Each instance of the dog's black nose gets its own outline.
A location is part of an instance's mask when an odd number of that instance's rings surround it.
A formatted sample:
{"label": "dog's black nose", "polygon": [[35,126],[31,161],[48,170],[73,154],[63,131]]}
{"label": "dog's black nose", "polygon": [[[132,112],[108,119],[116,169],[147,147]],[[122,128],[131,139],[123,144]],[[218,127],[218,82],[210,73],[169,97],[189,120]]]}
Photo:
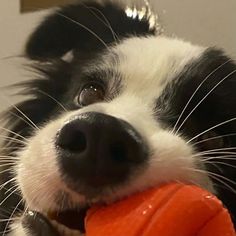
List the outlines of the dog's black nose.
{"label": "dog's black nose", "polygon": [[103,186],[116,184],[121,182],[127,180],[131,169],[140,164],[145,162],[147,155],[147,150],[146,146],[138,132],[133,127],[123,120],[107,115],[100,113],[91,112],[81,114],[74,120],[67,123],[58,134],[56,143],[59,151],[59,163],[63,176],[65,176],[74,182],[92,186]]}

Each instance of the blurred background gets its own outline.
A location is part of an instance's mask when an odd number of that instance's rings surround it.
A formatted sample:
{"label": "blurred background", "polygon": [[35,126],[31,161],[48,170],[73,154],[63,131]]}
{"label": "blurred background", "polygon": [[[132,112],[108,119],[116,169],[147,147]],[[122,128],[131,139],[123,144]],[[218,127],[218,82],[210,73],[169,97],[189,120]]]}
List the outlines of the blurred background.
{"label": "blurred background", "polygon": [[[192,42],[198,44],[205,46],[217,46],[225,49],[228,54],[236,59],[236,0],[150,0],[152,6],[158,14],[160,23],[164,29],[164,33],[171,36],[176,36]],[[65,2],[65,0],[21,0],[0,0],[0,87],[12,84],[26,79],[30,79],[29,73],[25,70],[24,66],[25,61],[14,56],[22,54],[25,42],[29,34],[40,21],[44,15],[48,14],[48,10],[42,10],[34,12],[21,13],[22,10],[31,10],[35,7],[32,4],[36,5],[36,8],[41,8],[43,4],[54,5],[58,2]],[[0,111],[21,98],[15,97],[10,96],[6,100],[5,97],[9,92],[4,89],[0,89]]]}

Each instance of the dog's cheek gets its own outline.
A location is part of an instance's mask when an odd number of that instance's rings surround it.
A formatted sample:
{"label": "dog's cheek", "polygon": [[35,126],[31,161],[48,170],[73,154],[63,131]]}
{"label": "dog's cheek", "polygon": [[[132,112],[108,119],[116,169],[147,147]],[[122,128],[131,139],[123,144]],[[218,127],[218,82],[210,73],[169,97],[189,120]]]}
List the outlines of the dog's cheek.
{"label": "dog's cheek", "polygon": [[61,177],[62,174],[57,162],[57,153],[55,145],[55,139],[57,132],[71,116],[76,114],[76,112],[72,113],[66,113],[61,118],[50,123],[39,131],[35,136],[30,139],[26,148],[17,154],[19,161],[15,168],[15,172],[18,185],[29,209],[41,212],[45,212],[58,210],[59,206],[57,200],[60,193],[64,191],[70,193],[72,203],[84,202],[84,197],[75,193],[70,191],[62,180]]}
{"label": "dog's cheek", "polygon": [[162,131],[150,137],[150,142],[153,150],[153,154],[150,159],[149,166],[150,164],[150,173],[154,172],[158,174],[160,178],[163,182],[176,180],[187,183],[196,184],[202,186],[210,191],[214,192],[212,184],[209,178],[203,162],[202,162],[199,154],[195,152],[194,148],[183,139],[182,137],[175,135],[168,131]]}
{"label": "dog's cheek", "polygon": [[[34,137],[30,140],[26,148],[22,151],[18,153],[19,161],[15,169],[18,184],[24,198],[31,209],[37,210],[41,210],[45,208],[48,204],[48,202],[51,202],[50,207],[56,207],[55,200],[54,200],[56,188],[60,183],[59,175],[57,166],[56,161],[56,154],[52,139],[50,132],[44,132],[47,130],[42,130]],[[45,192],[48,192],[46,197]]]}

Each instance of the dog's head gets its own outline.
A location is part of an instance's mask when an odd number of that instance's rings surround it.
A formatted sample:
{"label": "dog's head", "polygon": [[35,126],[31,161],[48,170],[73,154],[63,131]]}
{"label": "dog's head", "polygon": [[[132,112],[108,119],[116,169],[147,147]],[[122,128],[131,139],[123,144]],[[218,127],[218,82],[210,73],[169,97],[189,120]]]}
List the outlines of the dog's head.
{"label": "dog's head", "polygon": [[[14,152],[18,160],[14,169],[21,192],[29,208],[41,212],[58,212],[84,206],[97,202],[110,202],[152,186],[171,181],[177,181],[196,184],[219,195],[232,212],[236,210],[231,200],[235,191],[233,180],[235,176],[233,164],[236,126],[234,121],[236,116],[236,65],[218,49],[200,47],[180,40],[157,35],[150,24],[151,17],[147,11],[126,11],[121,6],[108,2],[102,4],[91,2],[66,7],[50,16],[38,27],[29,40],[26,50],[28,57],[38,61],[35,66],[40,73],[40,78],[24,84],[26,93],[32,95],[31,99],[17,105],[11,112],[12,131],[18,133],[17,139],[24,137]],[[11,141],[11,147],[16,145]]]}

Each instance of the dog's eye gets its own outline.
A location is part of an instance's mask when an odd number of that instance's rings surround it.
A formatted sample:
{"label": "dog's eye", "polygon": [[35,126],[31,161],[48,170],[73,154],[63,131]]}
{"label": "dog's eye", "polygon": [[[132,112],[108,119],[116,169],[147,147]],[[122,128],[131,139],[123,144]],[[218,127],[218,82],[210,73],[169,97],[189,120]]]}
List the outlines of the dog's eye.
{"label": "dog's eye", "polygon": [[83,87],[79,94],[76,98],[76,103],[81,106],[87,106],[94,103],[99,102],[104,100],[105,95],[105,91],[102,85],[94,83],[90,83]]}

